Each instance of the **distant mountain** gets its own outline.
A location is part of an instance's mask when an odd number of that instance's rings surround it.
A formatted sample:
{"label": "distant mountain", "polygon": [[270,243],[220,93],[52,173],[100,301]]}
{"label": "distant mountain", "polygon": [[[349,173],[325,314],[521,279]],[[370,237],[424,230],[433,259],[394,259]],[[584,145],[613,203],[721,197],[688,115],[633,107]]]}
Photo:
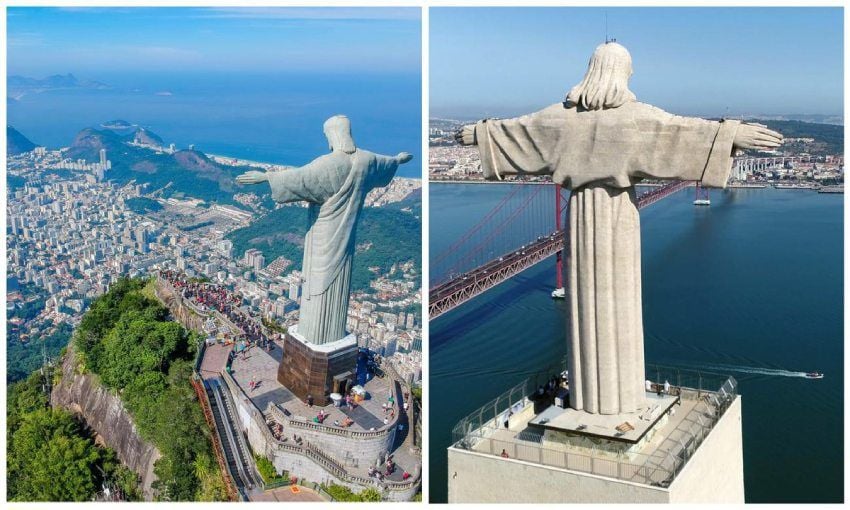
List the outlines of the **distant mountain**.
{"label": "distant mountain", "polygon": [[64,75],[57,74],[41,79],[26,77],[18,75],[12,75],[7,77],[7,96],[18,99],[28,93],[38,93],[50,90],[67,89],[109,89],[108,85],[101,82],[90,80],[80,80],[72,74],[69,73]]}
{"label": "distant mountain", "polygon": [[180,165],[182,167],[195,172],[212,172],[219,171],[222,169],[217,165],[204,154],[198,151],[192,150],[182,150],[174,153],[173,157]]}
{"label": "distant mountain", "polygon": [[11,126],[7,126],[7,155],[16,155],[31,151],[37,146],[21,133]]}
{"label": "distant mountain", "polygon": [[117,153],[125,151],[126,146],[124,138],[110,131],[103,131],[92,128],[86,128],[77,133],[66,156],[72,159],[84,159],[95,161],[99,159],[99,151],[105,148],[108,152]]}
{"label": "distant mountain", "polygon": [[164,144],[163,139],[154,133],[150,131],[143,128],[138,128],[135,132],[134,138],[134,142],[149,145],[161,146]]}
{"label": "distant mountain", "polygon": [[769,128],[778,131],[786,138],[815,138],[815,144],[799,149],[804,150],[815,156],[825,155],[844,154],[844,126],[835,124],[807,122],[798,120],[779,120],[760,118],[745,119],[749,122],[756,122],[764,124]]}
{"label": "distant mountain", "polygon": [[815,123],[837,125],[843,125],[844,120],[842,115],[807,114],[753,114],[744,116],[747,117],[766,120],[789,121],[799,121],[811,123]]}
{"label": "distant mountain", "polygon": [[112,161],[112,169],[107,172],[107,178],[121,184],[134,180],[139,184],[148,184],[147,192],[163,189],[165,196],[182,194],[204,200],[241,206],[233,198],[233,194],[242,187],[234,182],[234,177],[249,168],[218,165],[201,152],[192,150],[182,150],[171,154],[159,153],[147,148],[132,146],[127,142],[143,140],[149,144],[162,145],[162,139],[152,131],[141,128],[128,134],[121,134],[108,129],[99,130],[87,127],[77,134],[67,153],[68,158],[98,161],[100,149],[106,149],[108,158]]}

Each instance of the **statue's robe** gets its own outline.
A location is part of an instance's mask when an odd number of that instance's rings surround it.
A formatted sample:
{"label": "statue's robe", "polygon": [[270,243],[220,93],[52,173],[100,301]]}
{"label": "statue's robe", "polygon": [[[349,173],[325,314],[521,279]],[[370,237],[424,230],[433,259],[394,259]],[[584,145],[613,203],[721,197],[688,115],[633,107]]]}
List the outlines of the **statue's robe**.
{"label": "statue's robe", "polygon": [[615,109],[579,110],[574,106],[560,103],[515,119],[480,121],[475,128],[485,178],[496,179],[509,174],[552,175],[553,181],[572,190],[569,211],[569,235],[565,239],[565,251],[568,255],[569,327],[569,375],[570,407],[591,413],[610,414],[634,413],[645,406],[639,217],[634,185],[644,178],[697,180],[707,187],[725,187],[732,165],[732,144],[739,122],[726,120],[719,122],[676,116],[640,102],[629,102]]}
{"label": "statue's robe", "polygon": [[399,165],[398,159],[358,149],[350,154],[337,150],[318,158],[305,166],[268,173],[273,200],[280,203],[302,201],[308,201],[308,230],[305,240],[302,270],[304,279],[297,332],[312,344],[326,344],[343,338],[346,334],[345,330],[350,290],[352,258],[355,250],[355,229],[366,195],[374,188],[388,186]]}

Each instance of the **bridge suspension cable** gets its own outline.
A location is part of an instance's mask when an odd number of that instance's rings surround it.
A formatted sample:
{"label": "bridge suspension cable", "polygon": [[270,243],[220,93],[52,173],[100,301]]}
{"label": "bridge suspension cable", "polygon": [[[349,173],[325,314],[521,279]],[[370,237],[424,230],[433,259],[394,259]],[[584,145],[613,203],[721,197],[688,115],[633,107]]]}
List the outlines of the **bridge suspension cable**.
{"label": "bridge suspension cable", "polygon": [[[501,196],[495,206],[489,209],[470,229],[465,231],[446,249],[441,251],[431,259],[429,284],[432,287],[477,267],[492,258],[507,254],[530,239],[550,233],[554,227],[551,211],[551,196],[542,192],[542,188],[548,189],[550,185],[538,183],[513,183],[495,185]],[[464,193],[475,194],[478,187],[467,187]]]}
{"label": "bridge suspension cable", "polygon": [[[470,265],[469,263],[476,260],[476,256],[483,253],[485,248],[491,247],[491,241],[497,234],[501,234],[508,231],[508,227],[513,227],[515,220],[519,217],[522,224],[520,228],[522,232],[527,232],[532,229],[531,225],[534,219],[538,219],[542,215],[533,213],[520,215],[527,210],[534,200],[545,186],[535,185],[535,190],[527,196],[520,206],[513,209],[508,216],[499,222],[479,241],[475,244],[467,251],[465,256],[458,258],[445,274],[445,278],[450,278],[455,274]],[[537,209],[543,210],[539,202]],[[536,209],[533,205],[531,209]]]}
{"label": "bridge suspension cable", "polygon": [[474,235],[486,225],[488,224],[492,217],[496,215],[522,188],[517,185],[492,209],[482,219],[455,242],[430,262],[431,265],[438,265],[444,261],[447,257],[455,253],[459,249]]}
{"label": "bridge suspension cable", "polygon": [[[433,319],[480,294],[554,254],[559,254],[559,261],[564,258],[562,251],[567,226],[561,223],[567,206],[562,204],[561,190],[557,189],[554,197],[549,193],[540,193],[544,189],[551,189],[546,185],[534,185],[512,184],[517,187],[504,198],[480,221],[431,263],[434,277],[429,294],[429,316]],[[642,194],[638,197],[638,209],[646,207],[693,184],[689,181],[674,181]],[[446,262],[452,254],[458,257],[448,261],[449,270],[440,271],[439,262]],[[562,285],[561,277],[562,265],[557,263],[556,283]],[[494,237],[511,231],[511,236],[502,236],[503,242],[497,246]],[[506,210],[506,206],[512,201],[522,201],[515,208]],[[526,190],[524,200],[520,195],[521,190],[532,186],[534,191]],[[555,218],[551,214],[553,203],[554,198]],[[487,226],[493,226],[489,231],[484,231]],[[523,241],[522,247],[515,248]]]}

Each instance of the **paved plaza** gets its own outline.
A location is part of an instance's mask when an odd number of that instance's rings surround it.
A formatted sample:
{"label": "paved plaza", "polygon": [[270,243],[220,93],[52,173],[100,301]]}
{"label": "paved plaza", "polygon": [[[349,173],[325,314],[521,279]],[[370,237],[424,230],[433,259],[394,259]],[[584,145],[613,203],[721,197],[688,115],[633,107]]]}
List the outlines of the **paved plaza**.
{"label": "paved plaza", "polygon": [[[664,424],[660,426],[650,441],[645,442],[630,462],[652,468],[661,468],[652,475],[652,482],[660,482],[669,475],[671,455],[675,455],[681,447],[681,440],[686,438],[685,430],[692,430],[708,422],[707,408],[702,400],[684,399],[672,406],[673,413]],[[543,433],[539,426],[530,425],[530,422],[540,417],[542,413],[513,424],[509,429],[500,427],[492,431],[488,436],[492,441],[483,441],[474,446],[473,450],[496,455],[502,447],[515,452],[522,451],[525,456],[542,448],[552,451],[570,452],[571,448],[565,445],[557,445],[550,442],[544,447],[542,443]],[[536,459],[540,456],[536,453],[530,456]],[[650,398],[655,394],[646,394]]]}
{"label": "paved plaza", "polygon": [[[388,378],[374,378],[366,383],[365,388],[370,398],[362,402],[353,410],[346,407],[338,408],[332,405],[322,406],[315,405],[311,407],[299,399],[277,381],[277,370],[283,351],[281,342],[275,341],[273,348],[268,351],[260,347],[252,346],[242,354],[238,354],[231,365],[233,378],[244,392],[264,414],[269,403],[278,405],[294,416],[312,420],[321,409],[329,416],[322,423],[333,428],[335,420],[341,423],[349,416],[356,422],[347,429],[355,431],[379,430],[399,424],[403,428],[397,432],[391,454],[398,468],[385,479],[401,482],[405,469],[413,476],[419,469],[419,457],[402,446],[406,437],[410,433],[406,415],[403,409],[403,393],[400,385]],[[385,413],[382,404],[387,403],[389,395],[394,397],[394,418],[390,419],[392,412]],[[351,468],[353,473],[363,476],[367,475],[367,465],[357,468]],[[252,391],[250,383],[253,379],[255,386]],[[387,425],[383,424],[386,417]]]}
{"label": "paved plaza", "polygon": [[[356,422],[348,428],[357,431],[379,430],[384,427],[392,426],[403,412],[399,410],[401,398],[390,389],[391,380],[384,378],[374,378],[365,385],[369,398],[361,402],[355,410],[337,408],[332,405],[322,406],[314,405],[310,407],[277,381],[277,370],[283,353],[282,344],[276,340],[272,349],[268,351],[258,346],[249,347],[243,354],[237,354],[231,366],[233,378],[261,412],[265,413],[269,403],[278,405],[296,417],[312,420],[321,409],[329,416],[322,423],[332,427],[335,421],[343,422],[348,416]],[[385,413],[382,406],[391,395],[394,399],[394,418],[390,418],[393,411]],[[250,384],[253,379],[255,385],[252,390]],[[383,424],[386,417],[387,423]]]}
{"label": "paved plaza", "polygon": [[200,374],[203,379],[206,379],[218,377],[220,373],[224,371],[227,363],[228,357],[234,346],[217,343],[207,347],[204,353],[200,368]]}

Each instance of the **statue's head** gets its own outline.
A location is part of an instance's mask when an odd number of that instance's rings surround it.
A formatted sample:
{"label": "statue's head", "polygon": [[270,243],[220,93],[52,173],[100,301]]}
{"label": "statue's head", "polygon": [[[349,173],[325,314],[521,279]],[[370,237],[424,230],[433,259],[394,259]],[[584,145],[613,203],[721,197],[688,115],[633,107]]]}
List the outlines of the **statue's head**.
{"label": "statue's head", "polygon": [[595,110],[620,107],[625,103],[636,99],[635,95],[628,89],[628,81],[633,72],[631,57],[627,49],[616,42],[606,42],[596,48],[589,62],[587,71],[581,83],[572,88],[567,96],[567,102],[588,110]]}
{"label": "statue's head", "polygon": [[342,151],[348,154],[354,153],[356,149],[351,133],[350,121],[345,115],[336,115],[326,120],[323,127],[324,131],[329,143],[329,148],[333,151]]}

